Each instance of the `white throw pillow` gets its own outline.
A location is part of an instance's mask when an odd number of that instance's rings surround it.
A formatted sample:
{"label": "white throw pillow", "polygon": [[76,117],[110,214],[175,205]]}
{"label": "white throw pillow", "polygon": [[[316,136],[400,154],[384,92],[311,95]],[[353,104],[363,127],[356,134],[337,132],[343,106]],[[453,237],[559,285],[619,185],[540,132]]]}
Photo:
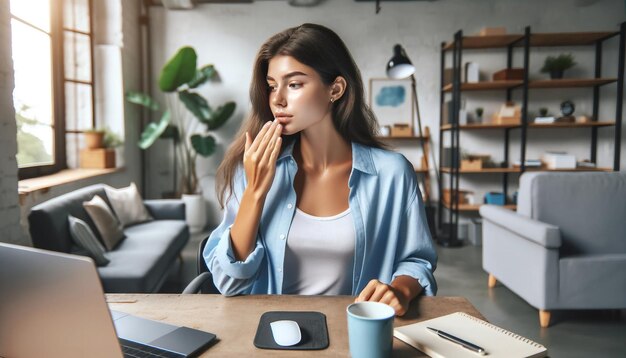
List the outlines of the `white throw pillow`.
{"label": "white throw pillow", "polygon": [[125,227],[134,224],[153,220],[146,208],[134,182],[130,186],[118,189],[110,187],[105,187],[105,191],[113,210],[121,224]]}
{"label": "white throw pillow", "polygon": [[96,195],[89,202],[83,202],[83,206],[94,223],[102,238],[105,246],[110,251],[124,238],[123,227],[113,213],[105,201],[100,196]]}

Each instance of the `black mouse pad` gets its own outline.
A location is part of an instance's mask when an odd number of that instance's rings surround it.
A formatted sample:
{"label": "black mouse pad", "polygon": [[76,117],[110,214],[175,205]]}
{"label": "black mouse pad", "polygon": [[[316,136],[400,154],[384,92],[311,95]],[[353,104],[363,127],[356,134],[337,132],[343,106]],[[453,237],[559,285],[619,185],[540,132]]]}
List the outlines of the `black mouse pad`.
{"label": "black mouse pad", "polygon": [[[253,344],[258,348],[265,349],[292,350],[319,350],[327,348],[329,344],[326,317],[323,313],[317,312],[287,311],[271,311],[265,313],[261,316]],[[291,320],[297,322],[301,331],[301,342],[292,346],[280,346],[274,340],[271,329],[270,323],[278,320]]]}

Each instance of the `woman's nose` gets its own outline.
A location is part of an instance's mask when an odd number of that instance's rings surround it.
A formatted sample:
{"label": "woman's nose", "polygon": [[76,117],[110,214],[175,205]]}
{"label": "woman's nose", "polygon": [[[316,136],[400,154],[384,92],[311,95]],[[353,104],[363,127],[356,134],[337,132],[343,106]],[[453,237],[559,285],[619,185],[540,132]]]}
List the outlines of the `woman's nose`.
{"label": "woman's nose", "polygon": [[276,105],[285,106],[286,104],[286,98],[284,95],[282,88],[278,88],[274,93],[273,100],[273,104]]}

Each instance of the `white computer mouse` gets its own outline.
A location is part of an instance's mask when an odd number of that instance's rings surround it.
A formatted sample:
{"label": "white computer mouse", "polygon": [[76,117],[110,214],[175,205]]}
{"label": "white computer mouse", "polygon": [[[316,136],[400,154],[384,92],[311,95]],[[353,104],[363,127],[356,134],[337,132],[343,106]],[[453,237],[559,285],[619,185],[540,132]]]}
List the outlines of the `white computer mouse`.
{"label": "white computer mouse", "polygon": [[281,346],[291,346],[296,344],[300,342],[301,338],[301,333],[300,328],[297,322],[290,320],[278,320],[270,323],[271,328],[273,337],[276,343]]}

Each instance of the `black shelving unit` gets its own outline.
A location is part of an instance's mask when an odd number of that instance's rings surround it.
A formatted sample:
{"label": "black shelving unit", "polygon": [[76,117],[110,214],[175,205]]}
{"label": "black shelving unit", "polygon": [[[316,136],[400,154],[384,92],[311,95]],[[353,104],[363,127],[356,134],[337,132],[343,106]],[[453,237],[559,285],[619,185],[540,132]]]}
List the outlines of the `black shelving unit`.
{"label": "black shelving unit", "polygon": [[[445,135],[449,132],[451,155],[449,168],[440,167],[438,215],[437,222],[437,242],[443,246],[458,246],[462,243],[458,239],[458,225],[460,210],[476,211],[478,206],[466,206],[462,208],[459,204],[459,176],[466,173],[488,173],[502,176],[502,192],[508,198],[508,183],[509,175],[520,174],[526,171],[525,162],[529,127],[559,128],[588,127],[591,133],[590,160],[596,164],[597,159],[598,129],[608,127],[614,127],[614,159],[612,168],[576,169],[580,171],[593,170],[619,171],[624,83],[624,64],[626,32],[626,21],[620,25],[619,31],[611,32],[555,33],[541,33],[533,34],[529,26],[525,28],[524,34],[515,34],[491,36],[463,36],[462,29],[455,33],[453,42],[441,44],[439,164],[443,163],[443,152]],[[575,87],[593,87],[592,123],[562,125],[538,125],[530,122],[528,116],[529,89],[538,88],[572,88]],[[595,46],[595,61],[594,78],[590,79],[545,80],[529,81],[529,56],[532,47],[559,47],[561,46]],[[514,90],[522,90],[521,123],[517,125],[459,125],[459,113],[461,109],[461,91],[506,90],[506,100],[510,102]],[[462,51],[469,49],[493,49],[496,48],[507,48],[507,69],[513,68],[513,53],[516,48],[523,51],[524,77],[522,81],[500,81],[465,84],[461,82]],[[460,131],[472,129],[504,129],[504,161],[506,168],[493,170],[464,172],[460,170]],[[617,78],[602,78],[602,50],[604,41],[617,36],[619,43]],[[617,93],[615,115],[615,122],[599,121],[600,86],[617,83]],[[511,131],[520,129],[520,168],[511,168],[509,154]],[[452,84],[444,84],[444,73],[447,53],[452,54]],[[448,123],[443,122],[445,99],[447,93],[451,93],[452,113],[448,113]],[[450,203],[444,204],[443,199],[444,185],[450,192]]]}

